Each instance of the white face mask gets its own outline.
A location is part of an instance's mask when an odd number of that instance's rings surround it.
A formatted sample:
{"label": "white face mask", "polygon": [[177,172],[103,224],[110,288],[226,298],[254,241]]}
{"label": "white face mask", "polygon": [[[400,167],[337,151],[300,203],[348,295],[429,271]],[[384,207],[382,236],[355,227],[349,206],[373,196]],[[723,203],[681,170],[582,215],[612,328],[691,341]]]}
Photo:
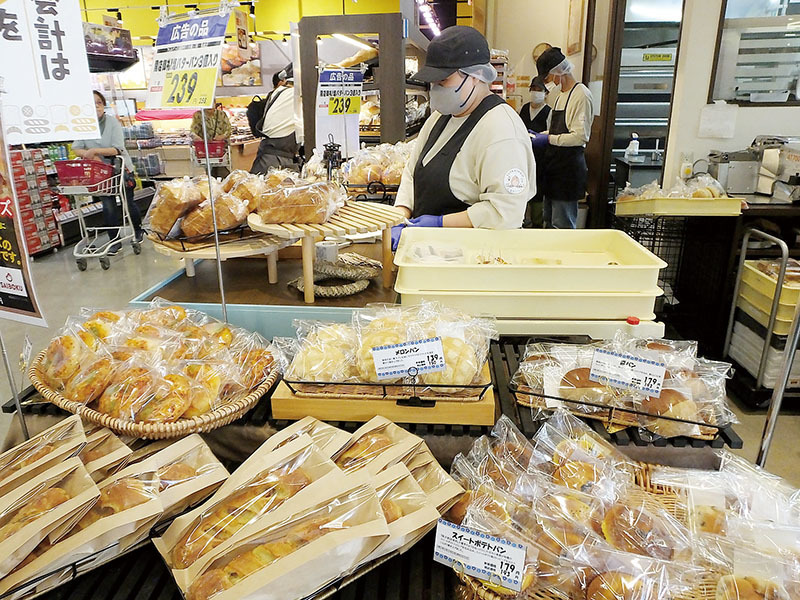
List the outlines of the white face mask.
{"label": "white face mask", "polygon": [[464,99],[464,89],[467,88],[466,82],[472,78],[464,74],[464,79],[457,87],[445,87],[439,84],[432,84],[430,92],[430,105],[432,109],[446,115],[457,115],[463,113],[476,89],[474,82],[471,89]]}
{"label": "white face mask", "polygon": [[561,85],[561,83],[557,84],[554,82],[546,82],[545,84],[548,93],[553,93],[557,91],[560,91]]}
{"label": "white face mask", "polygon": [[532,104],[536,105],[540,105],[544,103],[545,99],[545,95],[546,95],[544,91],[532,91],[530,95],[530,100]]}

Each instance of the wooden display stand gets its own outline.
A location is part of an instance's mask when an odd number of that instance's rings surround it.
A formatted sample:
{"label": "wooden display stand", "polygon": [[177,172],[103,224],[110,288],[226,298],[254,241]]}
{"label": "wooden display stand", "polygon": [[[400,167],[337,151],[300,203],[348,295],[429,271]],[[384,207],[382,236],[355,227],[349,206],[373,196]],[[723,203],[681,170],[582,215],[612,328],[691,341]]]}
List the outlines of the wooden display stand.
{"label": "wooden display stand", "polygon": [[[294,243],[294,238],[280,238],[272,236],[262,236],[227,242],[221,242],[220,249],[220,260],[266,255],[267,259],[268,280],[271,285],[278,282],[277,270],[278,251]],[[166,256],[183,260],[187,277],[195,277],[194,261],[199,259],[216,260],[216,252],[214,246],[204,245],[200,248],[190,249],[190,245],[183,246],[179,243],[159,240],[153,235],[147,236],[153,243],[156,251]]]}
{"label": "wooden display stand", "polygon": [[[454,400],[450,398],[436,401],[434,406],[418,406],[401,404],[396,400],[386,398],[382,399],[356,396],[344,397],[339,394],[327,398],[318,393],[311,395],[305,395],[301,392],[294,393],[285,382],[281,381],[271,397],[273,419],[297,420],[310,415],[324,421],[344,421],[367,422],[378,414],[398,423],[453,424],[463,425],[492,426],[497,420],[497,406],[493,389],[490,385],[479,400]],[[491,381],[488,363],[483,367],[482,380]]]}
{"label": "wooden display stand", "polygon": [[383,286],[389,289],[392,285],[392,271],[391,228],[403,221],[404,217],[399,210],[389,206],[368,202],[358,202],[348,201],[346,205],[338,211],[325,224],[265,224],[257,213],[249,214],[248,223],[251,229],[285,239],[302,239],[302,257],[305,303],[314,303],[313,263],[315,254],[315,242],[330,236],[341,236],[365,233],[382,232],[383,250],[382,254],[383,276]]}

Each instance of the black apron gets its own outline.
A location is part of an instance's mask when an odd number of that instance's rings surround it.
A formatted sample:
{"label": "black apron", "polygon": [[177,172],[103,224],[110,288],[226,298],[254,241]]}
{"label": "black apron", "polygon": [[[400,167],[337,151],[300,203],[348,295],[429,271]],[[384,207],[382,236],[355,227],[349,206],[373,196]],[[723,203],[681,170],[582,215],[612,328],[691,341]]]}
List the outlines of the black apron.
{"label": "black apron", "polygon": [[[568,147],[549,144],[545,149],[544,163],[546,168],[545,191],[546,197],[552,200],[565,200],[574,201],[582,199],[585,195],[587,180],[587,169],[583,146],[576,146]],[[569,133],[566,121],[566,109],[576,84],[569,93],[564,106],[561,110],[552,109],[549,134],[554,135]]]}
{"label": "black apron", "polygon": [[550,113],[551,109],[548,105],[543,105],[532,120],[530,116],[530,103],[526,103],[521,110],[519,114],[527,130],[541,133],[547,129],[547,118]]}
{"label": "black apron", "polygon": [[414,170],[414,208],[412,212],[412,218],[427,214],[441,216],[465,211],[470,205],[456,198],[452,192],[449,181],[451,169],[457,155],[469,135],[483,116],[492,109],[504,103],[502,99],[492,93],[483,100],[428,163],[423,165],[423,160],[436,142],[451,119],[451,115],[441,116],[435,124],[420,154]]}

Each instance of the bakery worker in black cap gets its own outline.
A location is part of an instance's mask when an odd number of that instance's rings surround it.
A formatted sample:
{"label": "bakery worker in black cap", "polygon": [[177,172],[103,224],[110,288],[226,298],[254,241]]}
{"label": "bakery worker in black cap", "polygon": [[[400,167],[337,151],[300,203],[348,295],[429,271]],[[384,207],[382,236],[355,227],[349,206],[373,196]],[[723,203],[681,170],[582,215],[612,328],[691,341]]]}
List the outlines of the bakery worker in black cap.
{"label": "bakery worker in black cap", "polygon": [[[533,78],[530,85],[530,102],[525,104],[520,111],[520,116],[529,133],[541,133],[547,130],[549,126],[549,117],[551,110],[550,106],[546,104],[546,86],[543,79],[538,76]],[[537,166],[536,179],[536,194],[528,203],[523,226],[527,228],[541,228],[543,224],[543,206],[544,174],[543,164],[545,148],[533,148],[534,158]]]}
{"label": "bakery worker in black cap", "polygon": [[441,227],[470,227],[496,229],[512,229],[521,227],[527,202],[535,193],[536,169],[529,136],[521,119],[511,107],[488,88],[497,75],[490,63],[490,53],[487,41],[476,29],[464,26],[454,26],[446,29],[428,45],[426,65],[413,77],[431,83],[430,104],[433,112],[422,128],[404,171],[395,204],[403,210],[410,221],[393,229],[392,238],[395,248],[404,226]]}
{"label": "bakery worker in black cap", "polygon": [[530,101],[523,106],[519,114],[528,131],[536,133],[541,133],[548,129],[548,118],[552,108],[546,104],[545,100],[547,92],[547,87],[544,81],[539,75],[532,79],[530,86]]}
{"label": "bakery worker in black cap", "polygon": [[532,144],[535,150],[543,149],[544,161],[540,166],[544,171],[544,193],[543,216],[545,228],[574,229],[576,225],[579,200],[583,199],[586,191],[587,171],[584,150],[589,140],[594,113],[592,95],[586,86],[576,81],[572,73],[572,65],[559,48],[554,47],[545,51],[537,60],[538,77],[543,78],[548,88],[548,102],[552,107],[548,132],[533,136]]}

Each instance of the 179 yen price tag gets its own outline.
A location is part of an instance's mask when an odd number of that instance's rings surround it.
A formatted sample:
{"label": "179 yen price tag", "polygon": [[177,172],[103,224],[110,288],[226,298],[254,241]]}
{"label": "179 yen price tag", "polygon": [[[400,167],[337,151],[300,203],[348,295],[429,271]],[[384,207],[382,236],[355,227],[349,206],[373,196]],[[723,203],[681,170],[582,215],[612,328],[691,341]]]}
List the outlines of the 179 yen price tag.
{"label": "179 yen price tag", "polygon": [[627,354],[613,352],[602,349],[595,349],[589,379],[596,382],[623,389],[629,389],[644,392],[651,396],[656,397],[660,396],[666,369],[663,363]]}
{"label": "179 yen price tag", "polygon": [[445,370],[444,353],[441,338],[436,337],[428,339],[412,341],[403,343],[372,348],[372,353],[378,380],[395,379],[408,375],[410,370],[419,374]]}
{"label": "179 yen price tag", "polygon": [[[522,586],[526,556],[526,549],[523,545],[489,535],[439,519],[436,531],[434,554],[434,560],[476,578],[519,592]],[[529,557],[532,561],[537,557]]]}

